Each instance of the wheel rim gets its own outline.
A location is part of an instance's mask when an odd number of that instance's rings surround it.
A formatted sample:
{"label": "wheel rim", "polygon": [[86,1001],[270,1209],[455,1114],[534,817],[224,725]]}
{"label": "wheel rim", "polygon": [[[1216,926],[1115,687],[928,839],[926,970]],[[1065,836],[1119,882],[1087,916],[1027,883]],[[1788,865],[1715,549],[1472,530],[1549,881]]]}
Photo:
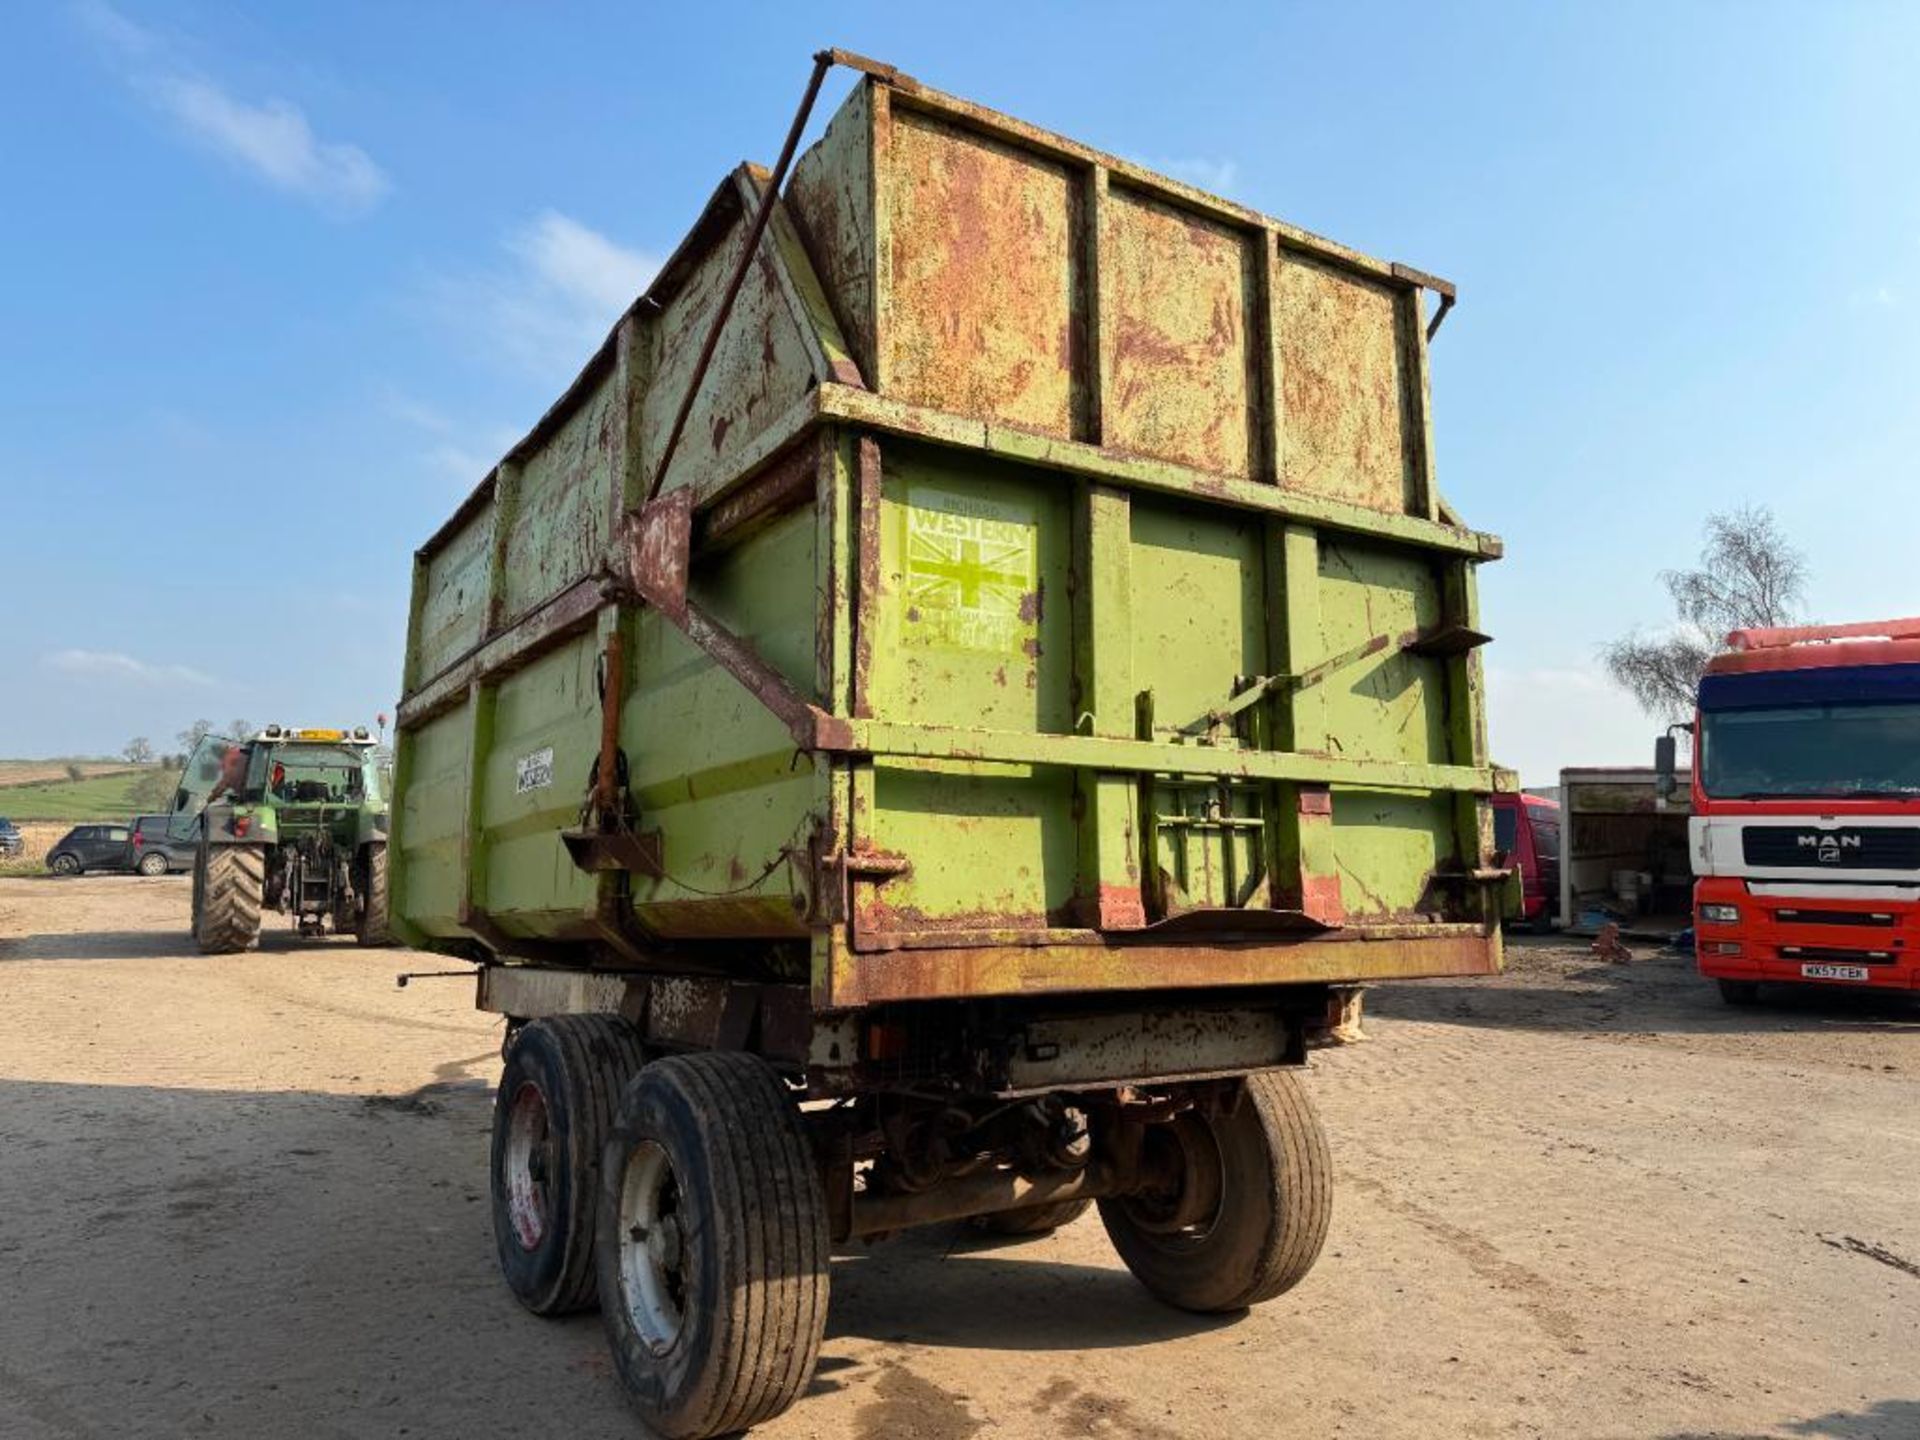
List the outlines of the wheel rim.
{"label": "wheel rim", "polygon": [[537,1250],[550,1229],[551,1132],[543,1094],[530,1082],[518,1086],[509,1108],[507,1140],[502,1161],[509,1216],[517,1243],[526,1251]]}
{"label": "wheel rim", "polygon": [[619,1200],[620,1274],[623,1306],[636,1332],[655,1354],[665,1353],[678,1337],[684,1323],[689,1255],[679,1185],[666,1151],[654,1141],[643,1141],[629,1154],[623,1174]]}
{"label": "wheel rim", "polygon": [[1214,1120],[1190,1111],[1169,1124],[1154,1127],[1149,1133],[1148,1145],[1162,1153],[1149,1156],[1149,1163],[1179,1176],[1174,1188],[1128,1197],[1121,1204],[1136,1230],[1164,1249],[1182,1249],[1202,1244],[1217,1224],[1226,1189],[1224,1148]]}
{"label": "wheel rim", "polygon": [[62,855],[54,860],[53,867],[55,873],[63,875],[71,875],[78,870],[78,862],[71,856]]}

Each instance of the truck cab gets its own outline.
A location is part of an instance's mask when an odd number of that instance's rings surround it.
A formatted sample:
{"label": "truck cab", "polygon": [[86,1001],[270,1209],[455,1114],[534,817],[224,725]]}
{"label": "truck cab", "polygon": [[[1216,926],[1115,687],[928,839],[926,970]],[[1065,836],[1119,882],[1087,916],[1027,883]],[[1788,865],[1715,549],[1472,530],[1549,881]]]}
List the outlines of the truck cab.
{"label": "truck cab", "polygon": [[[1708,666],[1698,690],[1690,843],[1695,874],[1696,955],[1701,974],[1716,981],[1729,1004],[1753,1003],[1762,983],[1818,983],[1901,990],[1920,989],[1920,618],[1846,625],[1736,631]],[[1657,748],[1657,765],[1672,776],[1675,743],[1668,737]]]}

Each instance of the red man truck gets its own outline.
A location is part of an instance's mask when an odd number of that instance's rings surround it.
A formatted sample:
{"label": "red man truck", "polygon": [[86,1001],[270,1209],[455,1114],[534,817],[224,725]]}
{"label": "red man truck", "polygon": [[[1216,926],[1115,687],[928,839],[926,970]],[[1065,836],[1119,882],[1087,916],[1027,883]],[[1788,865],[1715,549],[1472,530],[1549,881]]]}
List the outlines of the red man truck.
{"label": "red man truck", "polygon": [[[1920,989],[1920,618],[1841,625],[1735,631],[1707,668],[1698,691],[1690,825],[1698,966],[1732,1005],[1753,1003],[1762,982],[1831,983],[1904,990]],[[1675,789],[1675,743],[1671,732],[1657,743],[1656,763],[1663,795]]]}

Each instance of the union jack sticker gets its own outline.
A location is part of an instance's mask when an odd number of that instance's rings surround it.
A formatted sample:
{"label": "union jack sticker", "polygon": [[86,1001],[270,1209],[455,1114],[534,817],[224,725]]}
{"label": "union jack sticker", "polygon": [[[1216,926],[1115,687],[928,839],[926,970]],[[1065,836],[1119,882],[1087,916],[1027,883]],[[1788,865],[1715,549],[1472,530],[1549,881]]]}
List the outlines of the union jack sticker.
{"label": "union jack sticker", "polygon": [[1017,653],[1034,626],[1022,609],[1036,588],[1035,525],[1008,506],[948,492],[917,490],[907,511],[906,601],[908,608],[907,636],[925,643],[1000,653]]}

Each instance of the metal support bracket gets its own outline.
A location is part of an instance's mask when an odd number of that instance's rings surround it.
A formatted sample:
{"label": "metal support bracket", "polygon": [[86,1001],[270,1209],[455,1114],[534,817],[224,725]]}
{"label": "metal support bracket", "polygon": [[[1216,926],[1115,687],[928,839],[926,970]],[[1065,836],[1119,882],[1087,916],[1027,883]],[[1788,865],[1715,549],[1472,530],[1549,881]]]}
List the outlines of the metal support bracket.
{"label": "metal support bracket", "polygon": [[681,628],[686,626],[692,531],[692,495],[683,487],[621,517],[619,542],[626,561],[626,579],[635,592]]}

